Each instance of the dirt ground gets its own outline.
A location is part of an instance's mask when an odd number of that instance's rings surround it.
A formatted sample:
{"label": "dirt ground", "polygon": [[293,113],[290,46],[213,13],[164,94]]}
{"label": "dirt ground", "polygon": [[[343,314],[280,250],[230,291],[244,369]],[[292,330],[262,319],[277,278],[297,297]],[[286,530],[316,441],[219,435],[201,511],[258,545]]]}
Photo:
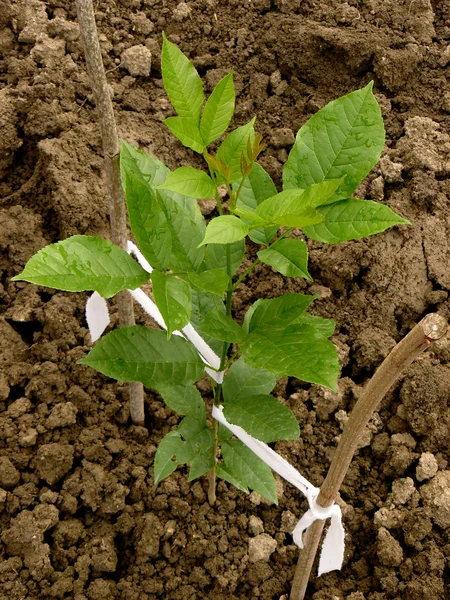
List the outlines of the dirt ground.
{"label": "dirt ground", "polygon": [[[280,506],[267,505],[257,494],[246,495],[220,482],[216,509],[207,505],[205,479],[188,484],[181,469],[155,488],[152,464],[157,445],[178,419],[150,390],[146,393],[147,428],[131,427],[123,400],[124,388],[75,361],[88,351],[89,339],[84,314],[85,294],[67,294],[9,280],[40,247],[78,233],[108,236],[107,206],[98,127],[71,0],[0,0],[0,528],[0,599],[11,600],[66,599],[189,600],[287,599],[298,553],[289,534],[307,502],[289,484],[279,481]],[[297,415],[302,431],[299,441],[276,444],[276,449],[316,485],[322,482],[343,424],[363,385],[389,350],[424,314],[437,310],[450,317],[450,211],[450,2],[446,0],[201,0],[184,3],[169,0],[97,0],[94,4],[121,137],[174,166],[192,163],[193,155],[182,148],[161,123],[171,110],[162,86],[159,56],[162,30],[191,57],[210,89],[232,67],[238,93],[235,126],[254,116],[267,144],[261,162],[278,183],[295,131],[310,116],[329,101],[373,81],[385,121],[387,140],[382,160],[359,188],[359,196],[384,202],[413,223],[367,239],[334,246],[310,243],[312,283],[285,279],[262,265],[241,288],[233,309],[239,318],[255,299],[295,291],[319,292],[315,313],[337,320],[336,336],[343,365],[338,394],[294,380],[282,380],[276,390]],[[341,493],[347,539],[344,569],[311,581],[309,600],[442,600],[450,597],[450,410],[450,343],[447,338],[421,357],[386,397],[347,476]],[[142,52],[141,64],[123,52],[139,44],[152,52]],[[259,561],[254,548],[268,543],[272,551]]]}

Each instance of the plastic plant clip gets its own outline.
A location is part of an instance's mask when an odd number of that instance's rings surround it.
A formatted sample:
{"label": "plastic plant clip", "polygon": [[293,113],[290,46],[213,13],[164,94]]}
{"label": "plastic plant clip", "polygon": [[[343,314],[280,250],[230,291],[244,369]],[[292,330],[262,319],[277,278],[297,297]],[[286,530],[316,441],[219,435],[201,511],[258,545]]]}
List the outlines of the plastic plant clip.
{"label": "plastic plant clip", "polygon": [[320,507],[316,502],[320,489],[314,486],[291,465],[267,445],[251,436],[240,427],[229,423],[223,415],[223,407],[213,406],[212,416],[226,427],[274,471],[302,492],[308,500],[309,508],[296,525],[293,534],[294,541],[299,547],[303,548],[302,534],[314,521],[330,519],[330,525],[323,542],[319,564],[318,575],[342,568],[345,546],[345,533],[343,528],[341,510],[339,506],[335,504],[327,508]]}
{"label": "plastic plant clip", "polygon": [[110,318],[106,300],[95,291],[88,299],[86,303],[85,314],[86,312],[86,318],[91,338],[92,343],[98,340],[110,323]]}

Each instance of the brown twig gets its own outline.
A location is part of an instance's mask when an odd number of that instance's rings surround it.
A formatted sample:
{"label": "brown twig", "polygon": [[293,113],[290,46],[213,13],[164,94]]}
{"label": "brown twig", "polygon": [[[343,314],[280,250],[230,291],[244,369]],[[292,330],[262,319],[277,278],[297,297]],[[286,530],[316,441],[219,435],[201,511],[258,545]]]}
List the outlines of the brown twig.
{"label": "brown twig", "polygon": [[[400,343],[399,342],[376,371],[357,402],[351,414],[340,439],[326,478],[321,487],[317,502],[322,507],[330,507],[336,499],[362,435],[373,413],[376,409],[384,396],[401,374],[430,344],[442,338],[447,333],[447,322],[443,317],[437,314],[429,314],[416,325]],[[325,521],[316,521],[308,530],[305,537],[305,548],[300,553],[289,600],[303,600],[305,595],[311,570],[320,541]]]}
{"label": "brown twig", "polygon": [[[85,52],[87,68],[96,101],[99,118],[105,163],[112,242],[126,250],[127,240],[127,215],[120,175],[120,148],[116,125],[110,93],[103,64],[96,26],[92,0],[76,0],[77,13],[81,37]],[[137,425],[144,425],[144,412],[143,385],[137,382],[129,383],[130,412],[133,423]],[[135,324],[132,297],[124,290],[117,295],[120,325],[125,326]]]}

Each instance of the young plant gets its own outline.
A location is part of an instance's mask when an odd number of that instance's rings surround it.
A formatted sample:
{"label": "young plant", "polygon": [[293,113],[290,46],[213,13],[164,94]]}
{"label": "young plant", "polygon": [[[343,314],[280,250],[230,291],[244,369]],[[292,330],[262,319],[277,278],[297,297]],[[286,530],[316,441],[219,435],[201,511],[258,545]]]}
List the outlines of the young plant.
{"label": "young plant", "polygon": [[[329,339],[336,323],[307,313],[316,296],[290,293],[274,299],[258,299],[248,310],[241,325],[232,318],[233,292],[260,261],[287,277],[311,278],[308,272],[308,249],[305,241],[289,235],[300,228],[309,239],[332,244],[378,233],[393,225],[408,222],[381,203],[351,197],[355,190],[379,159],[385,139],[380,109],[372,92],[372,83],[328,104],[301,127],[283,170],[283,189],[279,193],[270,176],[256,160],[264,147],[260,136],[255,133],[255,119],[231,131],[213,151],[228,128],[234,112],[235,96],[232,72],[222,79],[205,102],[201,79],[190,60],[164,36],[162,54],[163,83],[176,114],[163,122],[183,145],[204,157],[208,172],[185,165],[171,172],[161,161],[123,142],[120,167],[132,232],[144,258],[137,262],[121,248],[96,237],[76,236],[45,248],[30,259],[22,273],[14,278],[69,291],[93,290],[106,299],[124,290],[135,290],[151,279],[154,299],[168,333],[140,326],[125,327],[106,334],[80,362],[120,381],[138,381],[158,392],[169,407],[185,418],[161,441],[154,460],[154,477],[157,484],[181,465],[189,465],[188,480],[209,474],[209,501],[214,504],[216,476],[243,490],[254,489],[270,501],[276,502],[275,480],[269,468],[217,421],[208,422],[207,407],[194,383],[203,377],[206,365],[214,390],[214,405],[223,405],[225,418],[263,442],[297,439],[300,429],[292,412],[271,394],[279,377],[290,376],[335,390],[339,369],[337,350]],[[259,246],[255,262],[236,278],[244,256],[246,237]],[[218,216],[205,223],[196,199],[216,199]],[[219,194],[219,186],[226,186],[227,202]],[[143,291],[136,290],[133,297],[142,299]]]}

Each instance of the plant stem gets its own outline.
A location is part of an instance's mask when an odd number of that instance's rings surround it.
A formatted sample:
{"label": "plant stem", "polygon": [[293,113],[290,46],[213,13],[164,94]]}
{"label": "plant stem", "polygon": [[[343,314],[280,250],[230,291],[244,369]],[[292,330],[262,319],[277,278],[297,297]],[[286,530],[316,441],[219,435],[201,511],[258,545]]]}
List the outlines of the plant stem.
{"label": "plant stem", "polygon": [[[76,7],[81,37],[84,48],[87,68],[96,102],[100,125],[105,165],[112,242],[125,250],[127,245],[127,215],[120,175],[120,149],[112,103],[101,54],[93,7],[92,0],[76,0]],[[128,385],[131,419],[135,425],[144,425],[144,397],[142,384],[138,382],[133,382]],[[133,305],[133,300],[125,289],[117,295],[117,300],[120,326],[135,325]]]}
{"label": "plant stem", "polygon": [[[213,468],[208,473],[208,500],[210,505],[213,506],[216,501],[216,470],[218,446],[218,423],[216,419],[212,419],[214,440],[213,451],[213,455],[215,463]],[[229,283],[227,291],[226,304],[226,315],[230,317],[232,308],[232,295],[233,289],[231,271],[231,249],[230,245],[226,245],[226,261],[227,273],[229,277]],[[220,364],[220,371],[224,370],[230,344],[224,341]],[[214,405],[219,405],[221,401],[222,391],[222,384],[216,384],[214,394]]]}
{"label": "plant stem", "polygon": [[[317,502],[321,507],[329,507],[336,499],[358,444],[371,417],[384,396],[405,369],[432,343],[442,338],[447,333],[447,322],[443,317],[437,314],[429,314],[421,320],[391,352],[378,368],[364,390],[353,410],[342,434],[325,480],[321,487]],[[303,600],[316,553],[324,525],[323,521],[313,523],[306,535],[305,549],[300,552],[299,560],[294,577],[290,600]]]}

